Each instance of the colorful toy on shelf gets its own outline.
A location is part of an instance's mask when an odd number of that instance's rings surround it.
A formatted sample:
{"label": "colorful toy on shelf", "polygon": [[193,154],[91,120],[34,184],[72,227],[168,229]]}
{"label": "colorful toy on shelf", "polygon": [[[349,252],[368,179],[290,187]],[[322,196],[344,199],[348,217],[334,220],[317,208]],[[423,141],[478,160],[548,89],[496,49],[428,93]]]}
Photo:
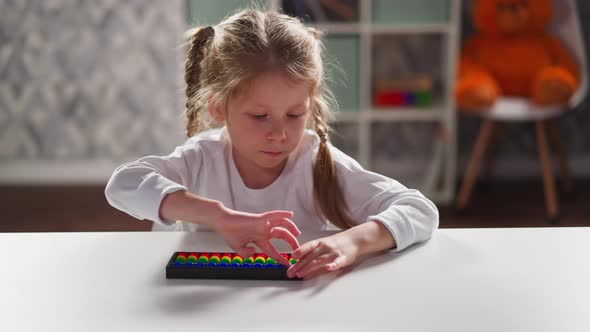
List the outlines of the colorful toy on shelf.
{"label": "colorful toy on shelf", "polygon": [[515,1],[493,0],[477,0],[474,5],[473,14],[475,23],[480,32],[466,42],[462,50],[458,82],[455,91],[457,101],[462,111],[473,112],[481,111],[493,105],[499,96],[508,96],[530,98],[533,103],[540,106],[566,104],[578,87],[580,80],[580,70],[573,56],[560,39],[549,32],[547,26],[553,14],[553,0],[529,0]]}
{"label": "colorful toy on shelf", "polygon": [[[237,254],[227,252],[221,253],[199,252],[175,252],[170,259],[166,267],[166,278],[171,279],[243,279],[266,280],[301,280],[297,278],[288,278],[286,272],[288,268],[267,255],[260,253],[244,258]],[[287,259],[291,264],[296,264],[298,260],[293,259],[289,253],[280,254]]]}
{"label": "colorful toy on shelf", "polygon": [[397,107],[423,107],[431,105],[432,101],[432,90],[433,85],[432,78],[425,76],[417,76],[412,78],[400,80],[378,80],[375,85],[375,97],[374,104],[376,108]]}

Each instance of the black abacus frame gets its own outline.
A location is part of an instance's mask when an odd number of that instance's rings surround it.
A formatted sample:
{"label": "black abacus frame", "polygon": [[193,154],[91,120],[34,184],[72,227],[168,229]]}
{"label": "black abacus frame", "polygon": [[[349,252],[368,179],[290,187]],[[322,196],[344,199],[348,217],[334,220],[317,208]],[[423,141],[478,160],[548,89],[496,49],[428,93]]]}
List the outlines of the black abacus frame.
{"label": "black abacus frame", "polygon": [[[303,280],[299,278],[289,278],[286,272],[288,268],[284,266],[276,268],[233,267],[222,267],[196,266],[196,264],[183,264],[179,266],[175,265],[174,263],[179,253],[187,253],[183,251],[173,253],[166,266],[166,279],[198,279],[251,280]],[[225,254],[232,254],[234,253],[219,252],[221,257]]]}

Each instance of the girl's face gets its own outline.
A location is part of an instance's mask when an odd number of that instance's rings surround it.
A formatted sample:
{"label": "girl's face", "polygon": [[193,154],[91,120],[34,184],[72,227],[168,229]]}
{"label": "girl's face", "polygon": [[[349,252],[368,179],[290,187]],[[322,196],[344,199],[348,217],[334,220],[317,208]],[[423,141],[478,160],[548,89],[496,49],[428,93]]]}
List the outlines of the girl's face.
{"label": "girl's face", "polygon": [[311,86],[310,82],[290,80],[286,75],[276,72],[269,72],[262,74],[246,85],[239,94],[229,100],[227,106],[227,111],[221,120],[225,120],[232,143],[234,159],[239,170],[250,176],[255,176],[263,171],[267,175],[279,175],[286,163],[289,154],[298,147],[302,139],[306,125],[311,113],[310,108],[310,99]]}

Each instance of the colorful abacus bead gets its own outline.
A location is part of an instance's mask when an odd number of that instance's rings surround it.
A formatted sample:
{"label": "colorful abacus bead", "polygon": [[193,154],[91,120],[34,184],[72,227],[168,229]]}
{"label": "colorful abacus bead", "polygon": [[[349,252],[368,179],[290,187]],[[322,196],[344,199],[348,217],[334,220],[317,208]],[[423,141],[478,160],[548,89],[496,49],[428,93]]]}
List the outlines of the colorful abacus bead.
{"label": "colorful abacus bead", "polygon": [[240,256],[236,254],[232,259],[231,266],[232,267],[239,267],[243,265],[244,259]]}
{"label": "colorful abacus bead", "polygon": [[270,257],[268,257],[264,266],[266,268],[278,268],[277,261]]}
{"label": "colorful abacus bead", "polygon": [[209,260],[209,262],[208,266],[214,267],[218,266],[221,261],[220,256],[220,254],[216,253],[218,254],[213,253],[215,254],[212,254]]}
{"label": "colorful abacus bead", "polygon": [[187,263],[192,264],[196,264],[198,262],[197,253],[190,253],[187,259]]}
{"label": "colorful abacus bead", "polygon": [[229,267],[231,263],[231,254],[224,254],[221,258],[221,260],[219,266],[222,267]]}
{"label": "colorful abacus bead", "polygon": [[265,265],[266,259],[266,255],[262,254],[257,254],[255,257],[253,267],[256,268],[261,268]]}
{"label": "colorful abacus bead", "polygon": [[248,256],[250,257],[245,258],[243,262],[242,267],[249,268],[251,268],[254,263],[254,258],[252,256]]}
{"label": "colorful abacus bead", "polygon": [[207,253],[201,253],[198,259],[198,263],[208,264],[209,262],[210,255]]}
{"label": "colorful abacus bead", "polygon": [[187,256],[186,253],[179,253],[176,258],[175,260],[175,264],[185,264],[187,260]]}
{"label": "colorful abacus bead", "polygon": [[266,262],[266,255],[261,254],[257,254],[254,260],[254,263],[258,263],[263,264]]}
{"label": "colorful abacus bead", "polygon": [[207,253],[200,253],[198,260],[196,265],[199,267],[204,267],[208,265],[209,261],[209,254]]}
{"label": "colorful abacus bead", "polygon": [[300,260],[292,258],[288,261],[292,264],[295,264]]}

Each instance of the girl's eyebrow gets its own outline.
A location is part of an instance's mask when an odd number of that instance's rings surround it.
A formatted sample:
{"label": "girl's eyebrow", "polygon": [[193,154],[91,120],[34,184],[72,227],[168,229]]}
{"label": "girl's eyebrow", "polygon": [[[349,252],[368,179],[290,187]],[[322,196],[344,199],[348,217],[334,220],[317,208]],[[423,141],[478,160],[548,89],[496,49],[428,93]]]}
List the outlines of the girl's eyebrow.
{"label": "girl's eyebrow", "polygon": [[[245,103],[244,106],[246,108],[250,109],[254,108],[267,109],[272,108],[268,105],[259,103],[255,104],[249,104]],[[306,106],[306,102],[304,101],[293,105],[288,108],[289,111]]]}

